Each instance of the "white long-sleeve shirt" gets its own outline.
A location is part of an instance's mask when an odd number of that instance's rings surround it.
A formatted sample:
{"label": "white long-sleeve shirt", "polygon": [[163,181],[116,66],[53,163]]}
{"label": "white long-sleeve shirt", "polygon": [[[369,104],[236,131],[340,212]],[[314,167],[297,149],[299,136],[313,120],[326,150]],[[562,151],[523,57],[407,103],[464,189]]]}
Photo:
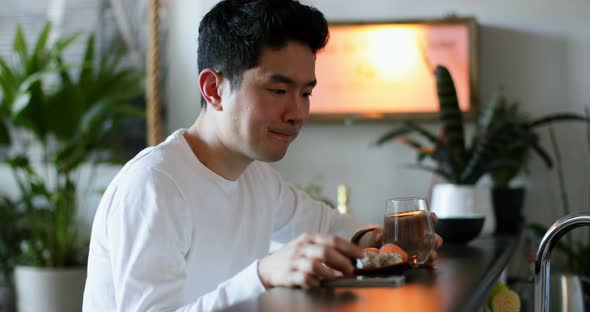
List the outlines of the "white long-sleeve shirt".
{"label": "white long-sleeve shirt", "polygon": [[165,142],[143,151],[125,165],[108,187],[97,209],[92,230],[83,311],[208,311],[224,307],[260,294],[264,289],[257,272],[257,260],[266,255],[271,241],[288,242],[304,232],[332,233],[348,239],[365,225],[314,200],[284,181],[268,164],[254,161],[236,181],[230,181],[211,171],[196,158],[182,134],[186,131],[181,129],[169,136]]}

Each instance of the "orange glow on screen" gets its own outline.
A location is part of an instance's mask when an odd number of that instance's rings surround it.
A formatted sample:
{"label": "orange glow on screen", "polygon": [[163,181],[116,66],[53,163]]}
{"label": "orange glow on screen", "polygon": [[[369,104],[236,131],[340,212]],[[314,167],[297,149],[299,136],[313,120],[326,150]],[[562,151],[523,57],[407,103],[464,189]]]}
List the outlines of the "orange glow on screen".
{"label": "orange glow on screen", "polygon": [[461,110],[468,111],[470,106],[468,30],[466,25],[448,24],[377,24],[373,25],[330,25],[330,40],[325,49],[317,55],[316,72],[318,84],[313,93],[311,108],[311,114],[358,114],[365,115],[403,113],[429,113],[438,111],[438,102],[433,71],[434,67],[439,64],[446,66],[450,71],[456,86]]}

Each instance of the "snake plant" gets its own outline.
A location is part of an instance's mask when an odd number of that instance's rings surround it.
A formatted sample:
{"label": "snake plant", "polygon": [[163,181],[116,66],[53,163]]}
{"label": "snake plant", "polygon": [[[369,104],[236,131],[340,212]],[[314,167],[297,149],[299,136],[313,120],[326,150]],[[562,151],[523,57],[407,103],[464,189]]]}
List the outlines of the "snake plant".
{"label": "snake plant", "polygon": [[[399,126],[385,133],[376,142],[377,146],[393,141],[399,142],[416,149],[419,163],[426,159],[431,159],[437,164],[436,168],[420,164],[420,168],[433,172],[454,184],[473,185],[483,176],[489,173],[497,186],[506,186],[511,179],[522,170],[527,154],[531,150],[538,154],[548,167],[552,168],[552,159],[545,149],[539,144],[539,136],[534,130],[538,127],[560,121],[588,121],[584,116],[567,113],[552,114],[535,120],[530,120],[518,110],[518,103],[509,104],[504,96],[495,96],[477,118],[474,134],[467,146],[465,136],[465,122],[459,105],[453,80],[447,68],[439,65],[434,72],[439,103],[439,117],[441,124],[441,135],[439,136],[412,121],[405,121]],[[416,139],[416,135],[423,140]]]}

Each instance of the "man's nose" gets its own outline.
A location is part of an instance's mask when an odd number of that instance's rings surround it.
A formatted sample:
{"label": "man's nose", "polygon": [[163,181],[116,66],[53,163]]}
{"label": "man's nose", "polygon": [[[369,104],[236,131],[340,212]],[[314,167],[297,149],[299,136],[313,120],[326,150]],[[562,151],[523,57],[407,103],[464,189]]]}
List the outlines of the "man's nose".
{"label": "man's nose", "polygon": [[299,95],[293,98],[288,105],[287,110],[285,115],[285,119],[288,123],[296,125],[303,123],[307,118],[309,114],[309,99]]}

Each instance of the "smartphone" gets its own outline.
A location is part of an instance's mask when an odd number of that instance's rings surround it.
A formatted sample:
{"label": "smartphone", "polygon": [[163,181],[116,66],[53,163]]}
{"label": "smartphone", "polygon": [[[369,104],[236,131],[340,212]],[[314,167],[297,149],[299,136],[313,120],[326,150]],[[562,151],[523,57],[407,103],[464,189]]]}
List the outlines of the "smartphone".
{"label": "smartphone", "polygon": [[365,276],[349,277],[345,277],[323,282],[321,286],[330,287],[398,287],[404,285],[405,281],[405,277],[402,275],[392,275],[394,276],[382,277],[369,277]]}

